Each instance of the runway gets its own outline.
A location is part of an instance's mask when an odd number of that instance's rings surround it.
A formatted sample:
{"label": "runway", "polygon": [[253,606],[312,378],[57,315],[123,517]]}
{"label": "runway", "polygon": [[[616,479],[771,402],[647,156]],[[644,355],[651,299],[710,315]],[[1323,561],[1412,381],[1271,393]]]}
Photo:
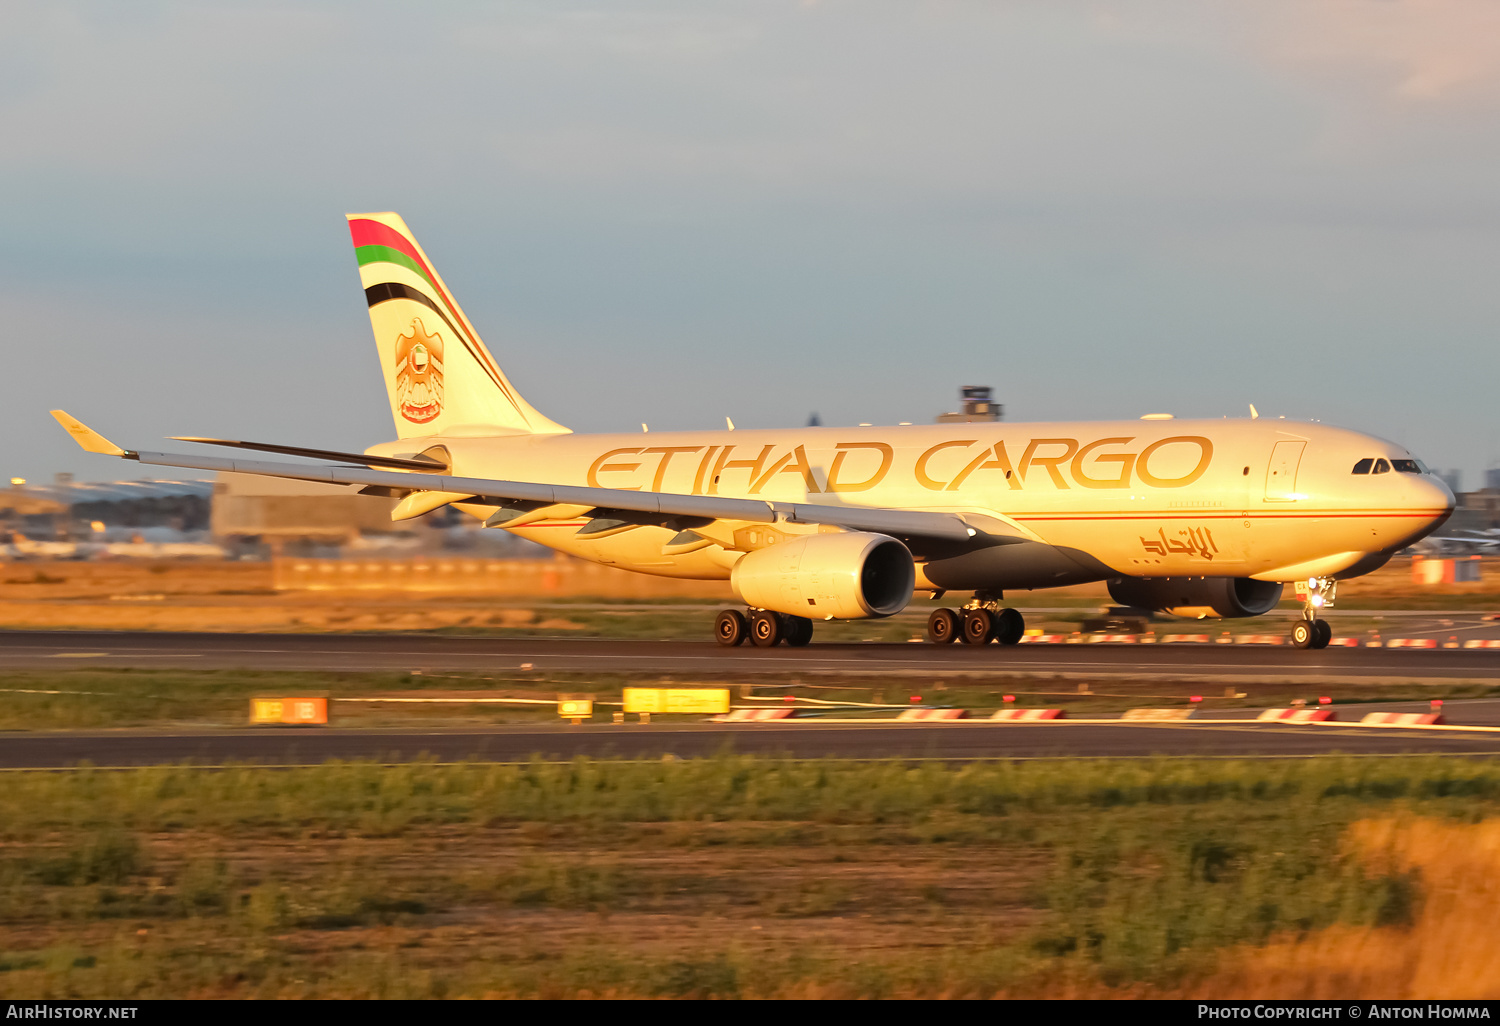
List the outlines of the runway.
{"label": "runway", "polygon": [[644,758],[709,756],[726,751],[807,758],[967,760],[1080,757],[1213,756],[1301,757],[1326,754],[1389,755],[1408,753],[1500,755],[1500,735],[1326,726],[1288,726],[1217,722],[1124,725],[1062,722],[1034,724],[734,725],[702,724],[664,725],[521,726],[444,730],[239,729],[195,732],[147,731],[30,734],[0,733],[0,767],[8,769],[73,767],[85,761],[101,768],[188,762],[213,765],[239,761],[278,765],[318,764],[329,759],[359,759],[397,762],[421,759],[513,762],[532,758],[567,759],[578,756]]}
{"label": "runway", "polygon": [[540,673],[777,674],[860,676],[936,676],[1120,678],[1205,681],[1324,682],[1492,681],[1500,675],[1500,649],[1432,649],[1350,648],[1304,651],[1287,647],[1206,644],[981,646],[910,644],[815,644],[799,649],[722,648],[711,642],[511,638],[401,634],[276,634],[0,631],[0,671],[74,666],[372,672],[458,672],[482,674],[526,669]]}

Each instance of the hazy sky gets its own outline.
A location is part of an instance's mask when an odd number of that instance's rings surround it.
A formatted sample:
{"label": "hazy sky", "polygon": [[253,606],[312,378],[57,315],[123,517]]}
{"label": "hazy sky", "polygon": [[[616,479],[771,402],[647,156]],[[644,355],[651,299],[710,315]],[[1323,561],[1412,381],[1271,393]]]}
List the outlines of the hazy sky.
{"label": "hazy sky", "polygon": [[507,372],[536,408],[579,431],[658,429],[800,425],[816,409],[826,423],[925,421],[954,405],[959,384],[993,384],[1010,420],[1243,415],[1251,402],[1264,414],[1318,419],[1398,439],[1434,465],[1463,467],[1468,487],[1500,452],[1500,5],[1490,0],[1248,0],[1234,2],[708,3],[186,4],[0,1],[0,259],[7,397],[0,410],[7,474],[127,477],[139,468],[79,453],[45,413],[61,405],[128,446],[154,447],[165,434],[204,434],[357,449],[393,433],[343,212],[396,210],[404,216]]}

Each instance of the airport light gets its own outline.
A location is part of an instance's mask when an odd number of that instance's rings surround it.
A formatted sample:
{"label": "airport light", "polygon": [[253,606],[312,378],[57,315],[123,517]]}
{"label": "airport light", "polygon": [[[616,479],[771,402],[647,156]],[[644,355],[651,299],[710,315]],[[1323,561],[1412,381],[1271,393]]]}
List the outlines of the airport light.
{"label": "airport light", "polygon": [[10,477],[10,484],[14,487],[20,487],[26,485],[27,482],[25,478],[21,477]]}

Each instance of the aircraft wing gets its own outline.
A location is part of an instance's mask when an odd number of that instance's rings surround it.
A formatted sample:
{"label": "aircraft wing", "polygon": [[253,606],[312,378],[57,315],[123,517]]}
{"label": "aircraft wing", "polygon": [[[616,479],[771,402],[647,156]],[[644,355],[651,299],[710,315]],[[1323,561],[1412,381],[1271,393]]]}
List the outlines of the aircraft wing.
{"label": "aircraft wing", "polygon": [[145,464],[356,486],[386,494],[433,493],[434,504],[417,507],[422,513],[453,501],[502,506],[519,501],[536,506],[567,505],[592,510],[658,515],[670,518],[698,518],[766,523],[784,522],[827,525],[910,538],[966,542],[985,536],[994,543],[1021,541],[1021,536],[992,535],[970,525],[954,513],[840,506],[510,481],[352,467],[309,465],[129,450],[114,444],[63,411],[51,413],[85,450],[138,461]]}

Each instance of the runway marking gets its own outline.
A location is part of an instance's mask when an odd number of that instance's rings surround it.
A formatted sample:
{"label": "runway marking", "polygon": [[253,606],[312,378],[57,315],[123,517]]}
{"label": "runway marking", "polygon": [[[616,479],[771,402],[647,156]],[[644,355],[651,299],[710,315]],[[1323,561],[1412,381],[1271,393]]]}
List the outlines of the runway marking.
{"label": "runway marking", "polygon": [[49,658],[92,658],[107,657],[113,654],[108,652],[60,652],[51,654]]}

